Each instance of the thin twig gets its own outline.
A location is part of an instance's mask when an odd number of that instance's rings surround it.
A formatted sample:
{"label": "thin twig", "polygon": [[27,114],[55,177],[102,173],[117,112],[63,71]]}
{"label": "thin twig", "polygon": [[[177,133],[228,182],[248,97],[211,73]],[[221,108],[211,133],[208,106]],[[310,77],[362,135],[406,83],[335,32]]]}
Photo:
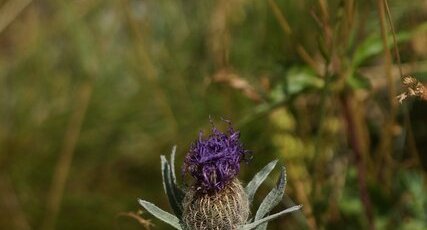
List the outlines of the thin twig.
{"label": "thin twig", "polygon": [[386,11],[387,16],[390,28],[392,33],[393,43],[394,44],[393,49],[395,53],[397,65],[398,65],[401,79],[403,80],[403,76],[404,77],[401,65],[401,60],[400,55],[398,49],[397,40],[393,22],[392,20],[391,13],[387,0],[383,0]]}
{"label": "thin twig", "polygon": [[[383,44],[385,58],[385,62],[384,69],[387,80],[388,86],[388,90],[390,101],[390,117],[392,121],[394,118],[396,108],[397,104],[396,104],[394,99],[395,93],[395,88],[393,82],[391,72],[392,58],[389,48],[388,50],[387,32],[385,18],[385,7],[384,0],[377,0],[377,4],[380,22],[381,35]],[[393,36],[393,40],[396,40],[396,36]],[[401,72],[401,66],[400,68],[399,66],[400,70]]]}
{"label": "thin twig", "polygon": [[120,212],[122,213],[118,213],[116,217],[118,218],[121,217],[129,217],[135,220],[145,228],[145,229],[150,230],[152,226],[153,228],[154,226],[154,224],[149,219],[145,219],[142,217],[140,215],[141,212],[136,213],[134,212]]}
{"label": "thin twig", "polygon": [[[392,148],[393,129],[395,122],[395,118],[397,110],[397,103],[395,99],[396,93],[391,71],[392,63],[392,58],[391,53],[388,47],[387,35],[385,10],[385,6],[383,0],[377,0],[377,8],[379,16],[380,24],[381,35],[383,46],[384,51],[385,61],[384,69],[387,81],[389,101],[389,115],[384,123],[379,147],[376,161],[380,166],[383,162],[385,167],[378,167],[378,175],[383,174],[383,178],[388,179],[384,181],[385,188],[389,188],[390,184],[389,178],[390,180],[391,176],[393,164],[393,160],[391,156]],[[385,170],[382,173],[381,170]]]}

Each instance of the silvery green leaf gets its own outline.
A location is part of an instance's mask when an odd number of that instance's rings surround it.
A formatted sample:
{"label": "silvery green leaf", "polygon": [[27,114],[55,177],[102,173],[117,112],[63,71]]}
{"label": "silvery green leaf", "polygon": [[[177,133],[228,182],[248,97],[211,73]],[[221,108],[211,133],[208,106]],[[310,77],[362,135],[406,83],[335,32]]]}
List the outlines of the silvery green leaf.
{"label": "silvery green leaf", "polygon": [[179,209],[179,212],[174,213],[176,214],[178,218],[181,218],[182,212],[182,201],[185,195],[181,188],[180,189],[176,182],[175,165],[176,145],[174,145],[171,153],[170,160],[170,184],[172,184],[173,192],[174,192],[173,195],[175,197],[175,201]]}
{"label": "silvery green leaf", "polygon": [[253,229],[262,224],[268,222],[281,216],[285,214],[299,210],[302,206],[303,205],[298,205],[284,210],[278,213],[271,215],[259,220],[257,220],[251,223],[241,226],[239,230],[249,230]]}
{"label": "silvery green leaf", "polygon": [[170,158],[171,174],[172,181],[176,186],[176,182],[175,165],[175,160],[176,150],[177,146],[175,144],[172,149],[171,155]]}
{"label": "silvery green leaf", "polygon": [[184,196],[183,192],[178,188],[174,182],[173,177],[171,170],[171,167],[166,159],[166,157],[162,155],[161,158],[161,168],[162,172],[163,184],[165,192],[166,193],[170,204],[175,214],[178,218],[180,218],[182,214],[182,200]]}
{"label": "silvery green leaf", "polygon": [[[173,187],[174,194],[176,201],[178,204],[180,208],[181,211],[182,209],[181,207],[182,201],[185,195],[181,188],[180,189],[176,182],[175,165],[176,145],[174,145],[172,150],[170,158],[170,175],[171,179],[170,180]],[[180,215],[177,216],[180,217]]]}
{"label": "silvery green leaf", "polygon": [[253,177],[253,178],[248,184],[245,188],[245,191],[248,197],[250,203],[252,203],[254,196],[258,188],[270,173],[274,168],[277,163],[278,160],[274,160],[268,164]]}
{"label": "silvery green leaf", "polygon": [[159,208],[155,205],[151,203],[144,200],[138,199],[139,203],[151,214],[155,216],[155,217],[172,226],[176,229],[181,230],[182,230],[181,226],[180,225],[179,219],[175,216]]}
{"label": "silvery green leaf", "polygon": [[[260,205],[256,213],[255,217],[255,221],[259,220],[269,213],[281,200],[283,196],[285,191],[286,181],[286,174],[285,167],[282,167],[281,173],[278,181],[276,187],[272,189],[269,193],[264,199]],[[265,223],[260,225],[255,229],[258,230],[265,230],[267,227],[268,223]]]}

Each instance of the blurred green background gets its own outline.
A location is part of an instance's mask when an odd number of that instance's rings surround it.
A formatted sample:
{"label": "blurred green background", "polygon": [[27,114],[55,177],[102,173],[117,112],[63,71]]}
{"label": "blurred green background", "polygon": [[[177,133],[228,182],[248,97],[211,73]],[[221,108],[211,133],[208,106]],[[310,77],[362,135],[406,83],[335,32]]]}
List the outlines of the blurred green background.
{"label": "blurred green background", "polygon": [[[383,1],[351,0],[196,0],[63,0],[1,0],[0,8],[0,229],[147,229],[170,229],[145,212],[141,213],[136,198],[141,197],[170,211],[161,183],[160,154],[169,154],[173,145],[178,144],[177,164],[180,165],[187,149],[200,130],[209,131],[209,115],[218,127],[226,127],[221,118],[230,119],[241,132],[243,144],[254,153],[253,162],[242,167],[241,178],[245,182],[266,163],[276,158],[286,165],[288,172],[287,197],[277,209],[282,209],[292,203],[304,204],[302,211],[272,222],[268,229],[427,229],[427,102],[416,98],[409,98],[399,105],[394,97],[405,90],[399,79],[399,68],[392,46],[392,35]],[[425,83],[427,78],[427,2],[423,0],[389,0],[389,4],[404,72]],[[257,205],[276,182],[278,169],[256,195]]]}

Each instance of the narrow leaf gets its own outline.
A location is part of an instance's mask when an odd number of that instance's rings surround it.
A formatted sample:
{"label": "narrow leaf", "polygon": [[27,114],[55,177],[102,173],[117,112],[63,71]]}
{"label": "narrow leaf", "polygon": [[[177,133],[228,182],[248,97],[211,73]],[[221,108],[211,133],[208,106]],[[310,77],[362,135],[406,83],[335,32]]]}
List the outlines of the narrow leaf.
{"label": "narrow leaf", "polygon": [[[170,158],[170,177],[171,183],[173,186],[174,193],[175,199],[179,206],[182,213],[182,201],[185,195],[181,188],[177,185],[176,179],[175,168],[175,161],[176,149],[176,145],[174,145],[172,149],[172,150]],[[178,215],[179,218],[182,215]]]}
{"label": "narrow leaf", "polygon": [[175,168],[175,161],[176,149],[176,145],[174,145],[171,153],[170,160],[170,183],[172,184],[173,192],[174,192],[173,195],[177,204],[177,206],[179,207],[179,211],[178,213],[174,213],[179,217],[177,218],[181,218],[182,214],[182,199],[183,201],[185,195],[181,188],[177,185],[176,179]]}
{"label": "narrow leaf", "polygon": [[[276,187],[272,189],[262,202],[256,213],[255,220],[255,221],[259,220],[269,213],[277,204],[281,201],[285,191],[286,181],[286,174],[285,167],[282,167],[281,173],[278,181]],[[260,225],[255,229],[258,230],[265,230],[267,227],[268,223],[265,223]]]}
{"label": "narrow leaf", "polygon": [[264,218],[242,226],[239,230],[249,230],[253,229],[262,224],[277,218],[285,214],[299,210],[302,206],[303,205],[298,205],[287,209],[275,214],[269,216]]}
{"label": "narrow leaf", "polygon": [[171,155],[170,158],[171,174],[172,180],[175,185],[176,185],[176,181],[175,166],[175,160],[176,150],[177,146],[175,144],[172,149]]}
{"label": "narrow leaf", "polygon": [[180,218],[182,214],[182,207],[181,202],[183,197],[183,193],[174,183],[172,178],[171,167],[166,159],[166,157],[162,155],[161,158],[161,167],[163,182],[164,189],[167,196],[172,209],[177,217]]}
{"label": "narrow leaf", "polygon": [[171,183],[173,186],[174,195],[176,202],[178,205],[180,209],[180,211],[179,216],[177,213],[177,215],[180,219],[182,211],[182,201],[185,195],[181,188],[177,185],[176,179],[175,166],[175,160],[176,150],[177,146],[175,144],[172,149],[171,155],[170,158],[170,171]]}
{"label": "narrow leaf", "polygon": [[175,229],[182,230],[181,225],[180,227],[179,219],[175,216],[159,208],[155,205],[151,203],[144,200],[138,199],[139,202],[146,210],[157,218],[170,225],[174,227]]}
{"label": "narrow leaf", "polygon": [[248,184],[245,188],[245,191],[248,197],[250,203],[252,203],[254,196],[256,192],[259,187],[270,173],[274,168],[278,161],[279,160],[274,160],[268,164],[253,177],[253,178]]}

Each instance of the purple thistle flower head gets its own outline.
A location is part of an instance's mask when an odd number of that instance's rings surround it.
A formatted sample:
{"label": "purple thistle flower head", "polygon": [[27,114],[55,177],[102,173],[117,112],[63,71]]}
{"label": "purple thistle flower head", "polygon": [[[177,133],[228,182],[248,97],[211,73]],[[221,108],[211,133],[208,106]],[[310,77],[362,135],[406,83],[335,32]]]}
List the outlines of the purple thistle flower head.
{"label": "purple thistle flower head", "polygon": [[199,139],[193,142],[185,158],[183,168],[183,175],[189,173],[195,180],[195,187],[198,192],[204,194],[211,194],[221,190],[233,180],[240,170],[240,162],[244,160],[248,160],[249,151],[244,149],[242,144],[239,139],[240,135],[239,131],[235,131],[232,127],[231,122],[226,121],[229,125],[228,132],[224,133],[220,131],[212,124],[212,133],[204,140],[202,131],[199,134]]}

